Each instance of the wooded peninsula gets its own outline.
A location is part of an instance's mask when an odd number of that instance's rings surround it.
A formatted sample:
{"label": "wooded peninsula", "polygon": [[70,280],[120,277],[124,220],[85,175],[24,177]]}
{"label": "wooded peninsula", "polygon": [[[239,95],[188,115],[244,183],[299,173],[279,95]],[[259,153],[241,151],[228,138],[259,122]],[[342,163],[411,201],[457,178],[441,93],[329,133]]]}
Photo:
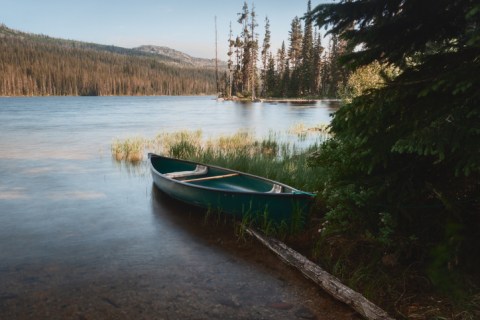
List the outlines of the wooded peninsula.
{"label": "wooded peninsula", "polygon": [[259,39],[257,16],[254,5],[250,7],[245,1],[237,21],[241,26],[241,33],[234,37],[230,23],[227,70],[222,78],[222,87],[223,95],[228,98],[270,98],[334,98],[342,96],[347,84],[350,72],[339,63],[339,57],[346,52],[347,43],[339,38],[338,34],[332,34],[327,49],[322,43],[322,35],[309,16],[312,10],[309,0],[305,17],[294,17],[291,22],[287,45],[283,40],[281,47],[277,50],[272,51],[271,41],[270,20],[265,16],[263,39]]}

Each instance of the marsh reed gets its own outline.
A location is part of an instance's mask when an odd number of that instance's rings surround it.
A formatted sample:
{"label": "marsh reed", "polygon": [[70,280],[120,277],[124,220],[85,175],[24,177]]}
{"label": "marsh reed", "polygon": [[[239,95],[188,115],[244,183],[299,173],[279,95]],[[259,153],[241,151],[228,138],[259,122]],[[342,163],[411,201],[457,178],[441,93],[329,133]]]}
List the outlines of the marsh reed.
{"label": "marsh reed", "polygon": [[268,136],[260,139],[250,132],[242,131],[229,135],[224,135],[217,137],[206,137],[201,130],[190,131],[184,130],[173,132],[161,132],[151,139],[136,137],[123,140],[118,139],[113,142],[111,149],[113,158],[118,161],[137,163],[143,160],[147,152],[152,152],[168,156],[220,166],[261,176],[282,182],[302,190],[313,192],[318,189],[318,175],[321,174],[320,169],[308,167],[307,157],[329,136],[325,126],[310,128],[302,124],[298,124],[284,133],[270,132]]}

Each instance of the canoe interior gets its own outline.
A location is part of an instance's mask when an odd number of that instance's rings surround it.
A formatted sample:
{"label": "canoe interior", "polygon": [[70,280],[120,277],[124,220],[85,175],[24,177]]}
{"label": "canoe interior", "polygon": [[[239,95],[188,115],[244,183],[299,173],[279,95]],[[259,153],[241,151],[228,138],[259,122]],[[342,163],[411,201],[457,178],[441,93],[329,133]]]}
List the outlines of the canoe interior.
{"label": "canoe interior", "polygon": [[176,159],[167,158],[151,155],[151,160],[152,164],[157,171],[162,174],[173,172],[188,171],[192,171],[196,169],[196,164],[188,162],[180,161]]}

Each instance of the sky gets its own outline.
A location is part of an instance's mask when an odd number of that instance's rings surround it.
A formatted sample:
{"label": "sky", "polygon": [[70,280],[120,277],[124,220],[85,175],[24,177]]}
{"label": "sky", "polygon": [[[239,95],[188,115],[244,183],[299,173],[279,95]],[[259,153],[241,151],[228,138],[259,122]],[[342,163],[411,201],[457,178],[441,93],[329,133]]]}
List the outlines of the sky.
{"label": "sky", "polygon": [[[244,0],[0,0],[0,22],[10,28],[30,33],[47,35],[53,37],[130,48],[142,45],[151,45],[166,46],[200,58],[215,58],[215,16],[217,21],[218,59],[227,60],[229,26],[231,21],[234,36],[240,34],[240,26],[237,22],[237,15],[242,9]],[[265,30],[265,17],[268,16],[270,23],[272,50],[276,51],[284,40],[287,45],[291,21],[296,16],[302,17],[307,9],[307,0],[251,0],[246,2],[250,9],[254,4],[257,17],[258,30],[261,45]],[[327,2],[333,0],[312,0],[312,7]]]}

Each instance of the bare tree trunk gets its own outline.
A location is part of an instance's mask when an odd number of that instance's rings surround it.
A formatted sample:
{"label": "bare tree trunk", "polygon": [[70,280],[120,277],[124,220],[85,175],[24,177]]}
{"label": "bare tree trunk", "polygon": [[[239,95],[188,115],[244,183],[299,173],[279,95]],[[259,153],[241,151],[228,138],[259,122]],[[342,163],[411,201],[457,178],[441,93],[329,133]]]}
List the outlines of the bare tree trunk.
{"label": "bare tree trunk", "polygon": [[219,88],[218,69],[218,49],[217,30],[217,18],[215,15],[215,75],[216,89],[216,93],[218,96]]}

